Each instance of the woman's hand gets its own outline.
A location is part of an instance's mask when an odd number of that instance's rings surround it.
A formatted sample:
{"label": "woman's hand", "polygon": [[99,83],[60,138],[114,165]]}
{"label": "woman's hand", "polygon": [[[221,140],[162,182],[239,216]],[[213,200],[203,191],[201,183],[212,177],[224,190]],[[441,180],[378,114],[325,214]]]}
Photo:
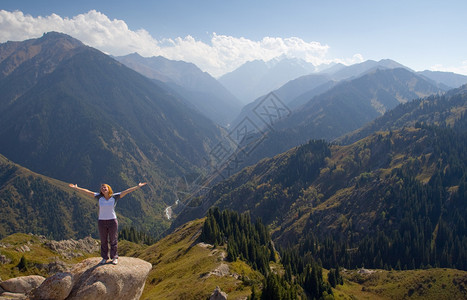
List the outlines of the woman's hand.
{"label": "woman's hand", "polygon": [[126,190],[121,192],[120,195],[121,198],[128,194],[129,193],[130,193],[147,184],[146,182],[142,183],[141,182],[136,186],[132,187]]}
{"label": "woman's hand", "polygon": [[81,192],[92,197],[94,197],[94,195],[95,193],[86,189],[78,187],[78,185],[76,184],[69,184],[69,188],[70,187],[77,190],[79,192]]}

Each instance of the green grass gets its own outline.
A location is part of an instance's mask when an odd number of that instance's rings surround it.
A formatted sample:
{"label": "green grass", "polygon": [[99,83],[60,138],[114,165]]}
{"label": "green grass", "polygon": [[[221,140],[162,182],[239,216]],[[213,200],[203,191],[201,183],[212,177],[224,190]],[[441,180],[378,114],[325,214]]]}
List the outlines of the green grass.
{"label": "green grass", "polygon": [[[197,238],[201,231],[203,220],[197,220],[186,224],[169,236],[144,250],[140,257],[152,263],[153,268],[148,277],[141,299],[207,299],[217,286],[229,295],[229,299],[244,298],[251,294],[251,284],[260,282],[262,276],[257,272],[252,270],[246,263],[239,261],[231,263],[224,260],[225,249],[204,244],[199,244]],[[222,265],[228,267],[229,271],[225,276],[219,276],[211,273]]]}
{"label": "green grass", "polygon": [[425,300],[456,299],[467,299],[467,272],[453,269],[439,269],[396,271],[375,270],[377,271],[368,275],[358,274],[356,270],[343,272],[345,283],[343,286],[337,286],[334,292],[336,299],[421,299]]}

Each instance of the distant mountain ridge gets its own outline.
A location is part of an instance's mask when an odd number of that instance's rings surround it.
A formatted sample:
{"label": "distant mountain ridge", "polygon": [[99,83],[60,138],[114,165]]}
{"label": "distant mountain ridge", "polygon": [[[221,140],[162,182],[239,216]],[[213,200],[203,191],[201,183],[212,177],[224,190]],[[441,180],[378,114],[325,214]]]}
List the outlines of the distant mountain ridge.
{"label": "distant mountain ridge", "polygon": [[[427,80],[438,86],[440,89],[445,90],[458,87],[467,82],[467,76],[446,72],[437,72],[429,71],[415,72],[409,68],[391,59],[382,59],[378,61],[370,60],[348,66],[341,64],[334,64],[327,68],[320,66],[308,69],[308,74],[293,78],[286,82],[282,86],[265,90],[262,95],[258,95],[254,100],[243,107],[240,114],[233,123],[235,125],[247,115],[250,119],[255,117],[249,113],[269,92],[274,92],[292,110],[306,103],[313,97],[329,89],[342,80],[351,80],[362,76],[369,72],[373,72],[377,69],[390,69],[403,68],[422,76]],[[224,76],[233,78],[230,79],[220,78],[220,82],[227,81],[226,86],[235,86],[232,88],[238,90],[243,93],[268,71],[266,63],[259,61],[255,61],[244,64],[236,70]],[[237,71],[240,75],[238,77],[247,82],[235,83],[234,76]],[[322,82],[322,78],[327,78],[328,82]],[[316,83],[320,81],[321,86],[317,88]],[[248,77],[250,81],[243,79]]]}
{"label": "distant mountain ridge", "polygon": [[[308,74],[288,82],[278,89],[271,92],[290,110],[294,110],[308,101],[315,96],[322,93],[336,85],[338,83],[325,74]],[[246,118],[250,119],[254,123],[264,126],[257,114],[255,112],[267,95],[263,95],[252,102],[244,106],[239,114],[232,123],[232,128],[239,124]]]}
{"label": "distant mountain ridge", "polygon": [[467,76],[451,72],[447,72],[433,71],[425,70],[417,73],[421,75],[431,79],[444,85],[450,88],[457,88],[465,84],[467,84]]}
{"label": "distant mountain ridge", "polygon": [[263,158],[273,156],[306,142],[311,139],[324,139],[330,141],[359,128],[380,116],[386,111],[391,109],[402,103],[425,96],[442,92],[442,90],[431,82],[404,68],[390,69],[381,69],[377,68],[360,77],[342,81],[320,94],[315,96],[305,104],[293,111],[288,117],[277,120],[272,130],[268,130],[264,135],[264,140],[245,160],[245,166],[253,164]]}
{"label": "distant mountain ridge", "polygon": [[[385,59],[378,61],[369,60],[361,63],[348,66],[338,64],[324,70],[299,77],[288,82],[273,92],[290,110],[294,110],[305,104],[314,97],[329,90],[344,80],[352,80],[378,70],[401,68],[411,71],[410,69],[390,59]],[[240,114],[233,123],[233,127],[246,117],[256,121],[257,117],[253,112],[254,107],[258,106],[265,96],[265,94],[252,102],[244,106]]]}
{"label": "distant mountain ridge", "polygon": [[387,131],[396,130],[405,127],[413,127],[417,125],[444,126],[450,127],[461,126],[457,123],[467,111],[467,84],[456,89],[453,89],[442,95],[434,95],[424,98],[417,99],[398,106],[380,117],[360,128],[336,140],[338,142],[344,144],[352,143],[378,131]]}
{"label": "distant mountain ridge", "polygon": [[282,57],[266,62],[262,60],[258,60],[247,62],[235,70],[222,76],[217,80],[222,84],[238,98],[242,103],[247,104],[260,96],[278,88],[289,81],[296,78],[313,72],[315,68],[313,64],[305,62],[304,60],[291,58],[284,58]]}
{"label": "distant mountain ridge", "polygon": [[195,107],[203,114],[212,120],[224,126],[228,124],[238,113],[241,107],[241,102],[214,78],[207,73],[202,71],[194,64],[181,61],[170,60],[160,56],[145,58],[136,53],[124,56],[116,57],[117,60],[129,67],[149,78],[158,80],[164,82],[173,89],[173,91],[179,94]]}
{"label": "distant mountain ridge", "polygon": [[365,73],[373,71],[378,68],[381,69],[388,69],[403,68],[413,72],[411,69],[393,60],[389,59],[382,59],[378,61],[369,60],[359,63],[347,66],[342,67],[332,72],[329,70],[322,71],[327,74],[335,80],[339,81],[345,79],[352,79],[364,75]]}

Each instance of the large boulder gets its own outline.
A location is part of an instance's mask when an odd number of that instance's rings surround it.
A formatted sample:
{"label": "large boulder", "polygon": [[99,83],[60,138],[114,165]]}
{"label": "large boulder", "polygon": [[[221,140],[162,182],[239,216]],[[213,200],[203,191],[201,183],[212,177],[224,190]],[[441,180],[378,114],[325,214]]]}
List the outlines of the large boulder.
{"label": "large boulder", "polygon": [[152,267],[150,263],[140,259],[128,257],[120,257],[118,265],[109,264],[99,265],[101,258],[96,257],[87,259],[78,264],[68,273],[59,273],[49,278],[40,286],[29,294],[30,299],[100,299],[104,300],[129,299],[139,299],[143,291],[144,287],[145,281]]}
{"label": "large boulder", "polygon": [[1,288],[7,292],[16,293],[27,293],[41,285],[45,279],[44,277],[36,275],[32,275],[28,276],[23,276],[6,280],[0,283]]}
{"label": "large boulder", "polygon": [[73,285],[73,275],[67,271],[63,273],[58,273],[52,276],[47,278],[41,285],[30,293],[29,296],[32,299],[38,299],[59,300],[66,299],[71,292]]}

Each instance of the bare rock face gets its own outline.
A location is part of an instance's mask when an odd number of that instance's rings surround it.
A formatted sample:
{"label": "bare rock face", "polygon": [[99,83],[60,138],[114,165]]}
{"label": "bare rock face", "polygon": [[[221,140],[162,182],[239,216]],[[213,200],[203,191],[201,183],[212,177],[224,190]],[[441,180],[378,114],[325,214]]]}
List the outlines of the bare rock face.
{"label": "bare rock face", "polygon": [[56,241],[52,240],[48,240],[44,242],[44,246],[45,246],[58,253],[64,257],[68,259],[84,255],[80,252],[87,253],[91,253],[96,252],[100,249],[99,247],[99,243],[95,240],[90,237],[88,237],[78,240],[69,239],[69,240]]}
{"label": "bare rock face", "polygon": [[147,276],[152,267],[150,263],[140,259],[128,257],[120,257],[118,265],[109,264],[99,265],[101,258],[94,257],[85,260],[78,264],[69,272],[63,273],[59,273],[45,280],[43,284],[29,294],[30,299],[98,299],[102,300],[129,299],[139,299],[142,293]]}

